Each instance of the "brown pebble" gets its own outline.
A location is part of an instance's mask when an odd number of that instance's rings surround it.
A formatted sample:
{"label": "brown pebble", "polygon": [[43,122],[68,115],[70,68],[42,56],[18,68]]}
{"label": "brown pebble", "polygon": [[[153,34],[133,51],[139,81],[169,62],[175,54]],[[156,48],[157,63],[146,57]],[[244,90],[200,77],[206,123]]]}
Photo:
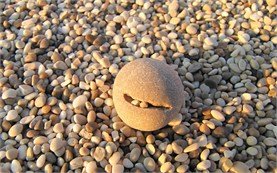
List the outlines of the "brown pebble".
{"label": "brown pebble", "polygon": [[[184,100],[184,96],[182,90],[183,86],[180,79],[175,71],[165,63],[160,61],[148,58],[142,58],[134,61],[124,66],[118,74],[115,80],[113,92],[114,105],[121,119],[128,125],[136,129],[147,131],[151,131],[159,129],[166,125],[176,116],[177,116]],[[148,108],[141,108],[131,104],[132,99],[144,101],[148,103]],[[145,93],[152,93],[150,94],[143,94]]]}

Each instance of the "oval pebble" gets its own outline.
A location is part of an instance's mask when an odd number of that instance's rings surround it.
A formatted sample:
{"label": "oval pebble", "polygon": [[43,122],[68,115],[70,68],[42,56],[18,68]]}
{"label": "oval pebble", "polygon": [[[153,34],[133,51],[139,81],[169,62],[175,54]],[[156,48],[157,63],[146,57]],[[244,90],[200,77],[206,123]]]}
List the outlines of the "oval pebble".
{"label": "oval pebble", "polygon": [[8,133],[10,135],[8,136],[15,137],[20,134],[21,134],[21,133],[23,129],[23,125],[21,124],[17,124],[13,125],[10,129]]}
{"label": "oval pebble", "polygon": [[222,122],[225,121],[225,116],[220,112],[216,110],[211,110],[211,115],[216,119]]}
{"label": "oval pebble", "polygon": [[18,117],[18,112],[15,110],[11,110],[7,113],[6,120],[8,121],[12,121],[17,119]]}
{"label": "oval pebble", "polygon": [[153,158],[149,157],[146,157],[143,162],[144,165],[147,170],[151,172],[155,170],[156,164]]}
{"label": "oval pebble", "polygon": [[203,160],[205,161],[201,161],[201,162],[197,164],[197,168],[199,171],[203,171],[208,169],[209,167],[210,169],[211,163],[209,160]]}
{"label": "oval pebble", "polygon": [[84,95],[79,95],[81,96],[77,96],[73,101],[72,105],[74,108],[83,107],[87,101],[88,100],[86,96]]}

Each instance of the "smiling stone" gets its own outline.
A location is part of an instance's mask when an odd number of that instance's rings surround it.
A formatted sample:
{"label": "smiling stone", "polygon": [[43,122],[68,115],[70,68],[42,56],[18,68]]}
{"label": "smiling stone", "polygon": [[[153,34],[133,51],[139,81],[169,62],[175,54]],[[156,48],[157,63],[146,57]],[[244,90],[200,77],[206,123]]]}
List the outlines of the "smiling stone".
{"label": "smiling stone", "polygon": [[116,77],[113,88],[113,97],[116,110],[120,118],[128,125],[133,128],[144,131],[152,131],[157,130],[165,126],[177,116],[184,102],[184,95],[182,83],[176,71],[175,71],[167,64],[161,61],[148,58],[143,58],[130,62],[122,68]]}

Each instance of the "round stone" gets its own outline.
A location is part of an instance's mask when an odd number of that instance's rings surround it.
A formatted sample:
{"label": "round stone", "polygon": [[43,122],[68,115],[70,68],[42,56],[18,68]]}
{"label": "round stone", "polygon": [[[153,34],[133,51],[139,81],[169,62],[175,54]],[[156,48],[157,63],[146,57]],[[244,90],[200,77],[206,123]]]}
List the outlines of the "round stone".
{"label": "round stone", "polygon": [[54,152],[60,149],[64,146],[64,141],[61,139],[59,138],[55,138],[51,140],[50,146],[50,150]]}
{"label": "round stone", "polygon": [[87,101],[88,100],[86,96],[85,95],[81,95],[79,96],[74,99],[72,104],[74,108],[83,107]]}
{"label": "round stone", "polygon": [[22,172],[22,167],[19,161],[17,160],[13,160],[11,163],[11,171],[15,173],[16,172]]}
{"label": "round stone", "polygon": [[8,134],[10,135],[8,136],[15,137],[21,133],[23,129],[23,125],[21,124],[17,124],[13,125],[10,129]]}
{"label": "round stone", "polygon": [[8,89],[4,91],[2,95],[2,99],[3,99],[6,100],[4,99],[14,98],[18,95],[17,94],[16,90],[12,89]]}
{"label": "round stone", "polygon": [[257,140],[254,136],[251,136],[247,137],[246,141],[248,145],[253,146],[257,144]]}
{"label": "round stone", "polygon": [[201,162],[197,164],[197,168],[199,171],[203,171],[208,169],[209,167],[210,169],[211,163],[209,160],[203,160],[205,161],[201,161]]}
{"label": "round stone", "polygon": [[[127,125],[136,129],[144,131],[151,131],[159,129],[165,126],[178,115],[180,109],[183,104],[184,100],[183,85],[177,73],[167,64],[161,61],[148,58],[144,58],[142,59],[138,59],[124,66],[120,71],[116,77],[113,90],[114,105],[119,116]],[[147,103],[149,107],[142,108],[130,103],[134,100],[142,101]]]}
{"label": "round stone", "polygon": [[225,121],[225,119],[224,115],[220,112],[216,110],[211,110],[211,115],[216,119],[220,121]]}
{"label": "round stone", "polygon": [[44,106],[46,102],[47,99],[45,94],[41,94],[40,96],[36,98],[35,102],[35,106],[39,108]]}
{"label": "round stone", "polygon": [[7,150],[6,153],[6,158],[10,160],[12,160],[16,158],[17,158],[18,154],[18,150],[14,148]]}
{"label": "round stone", "polygon": [[153,158],[149,157],[146,157],[143,162],[144,165],[147,170],[151,172],[155,170],[156,164]]}
{"label": "round stone", "polygon": [[195,26],[191,24],[187,26],[186,29],[187,33],[191,35],[193,35],[197,33],[197,29],[194,27]]}
{"label": "round stone", "polygon": [[10,110],[7,114],[6,119],[7,121],[11,121],[16,120],[19,116],[18,117],[18,112],[15,110]]}

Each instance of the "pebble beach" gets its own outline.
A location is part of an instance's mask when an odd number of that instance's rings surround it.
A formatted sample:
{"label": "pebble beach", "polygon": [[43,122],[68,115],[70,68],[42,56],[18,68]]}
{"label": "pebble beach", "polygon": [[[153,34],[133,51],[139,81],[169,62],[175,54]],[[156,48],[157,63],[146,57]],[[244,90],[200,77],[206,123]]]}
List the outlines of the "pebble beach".
{"label": "pebble beach", "polygon": [[[12,0],[0,1],[0,173],[39,172],[57,172],[82,173],[105,172],[112,173],[135,172],[205,172],[258,173],[277,172],[277,119],[276,115],[277,93],[277,23],[276,0],[159,0],[82,0],[30,0],[26,1]],[[162,129],[150,132],[135,130],[124,123],[118,115],[114,106],[113,93],[114,80],[121,68],[130,62],[140,58],[150,58],[163,61],[178,73],[184,88],[185,100],[177,118]],[[131,104],[147,108],[147,103],[134,100]]]}

